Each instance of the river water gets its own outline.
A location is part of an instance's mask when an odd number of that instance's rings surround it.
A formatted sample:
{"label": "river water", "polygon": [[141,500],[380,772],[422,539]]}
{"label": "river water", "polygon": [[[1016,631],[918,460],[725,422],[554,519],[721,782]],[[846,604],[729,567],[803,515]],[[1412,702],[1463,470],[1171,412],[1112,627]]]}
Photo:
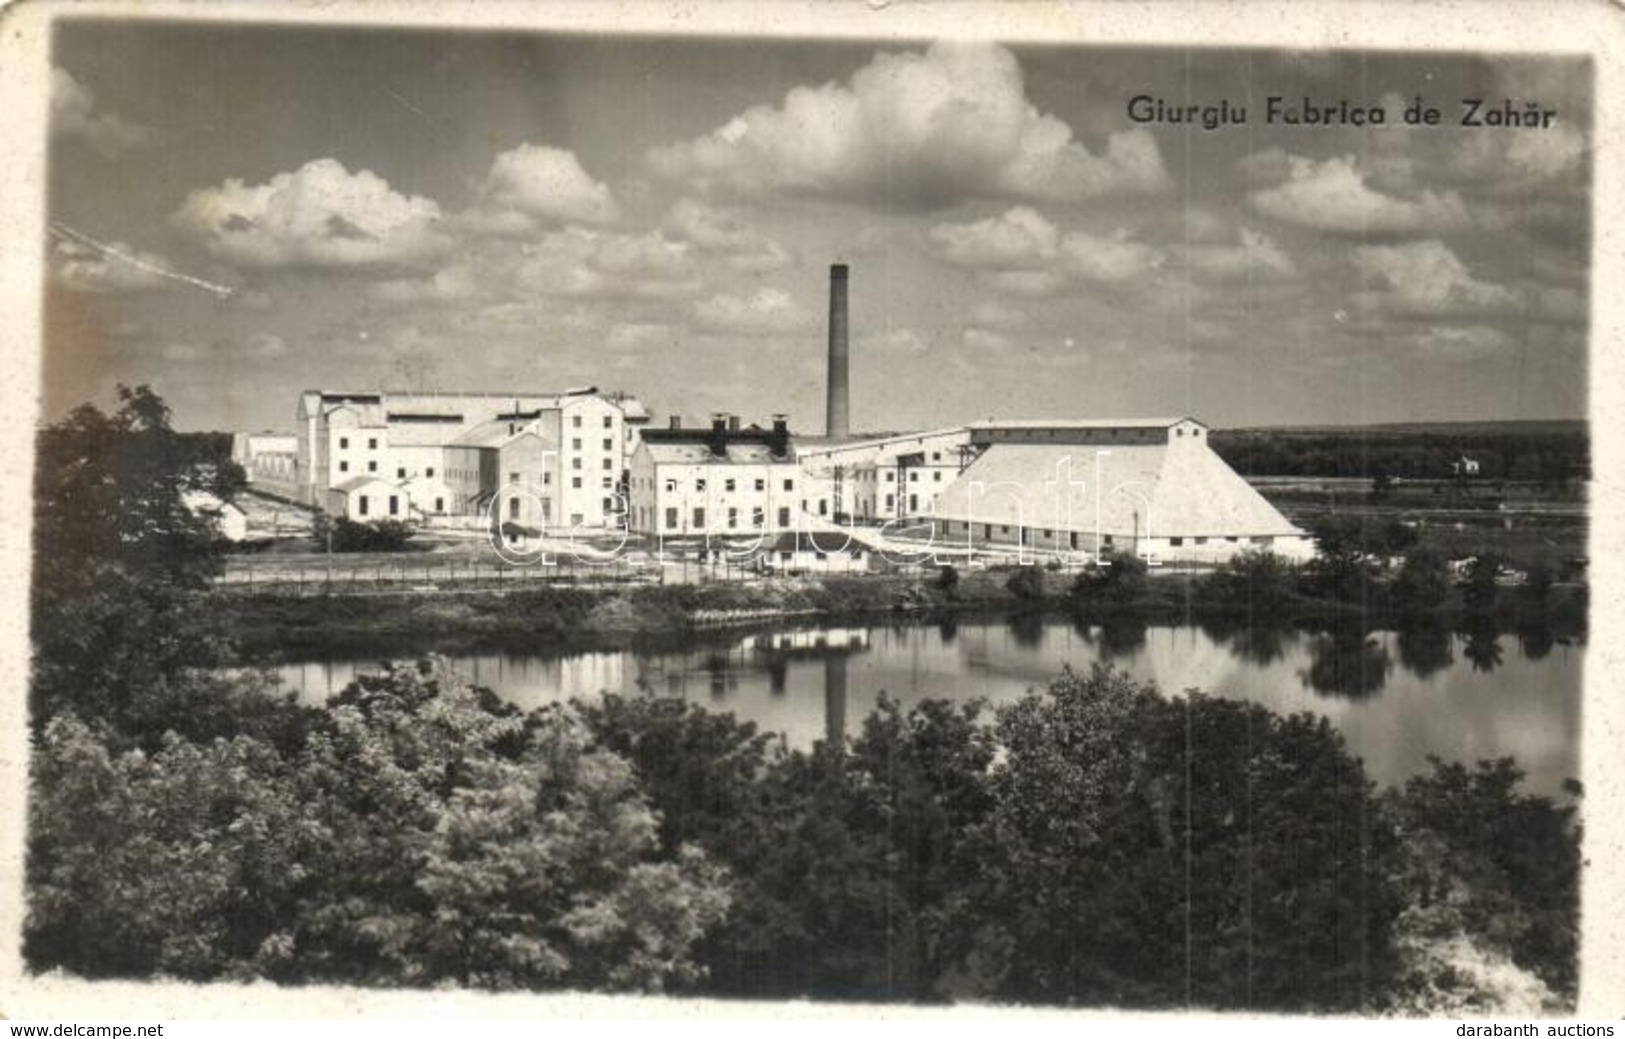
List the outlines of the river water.
{"label": "river water", "polygon": [[[1577,777],[1583,647],[1576,641],[1538,635],[1368,632],[1311,632],[1116,623],[1107,625],[1030,619],[789,629],[677,652],[505,652],[451,657],[462,673],[524,708],[607,691],[680,697],[714,710],[732,712],[803,747],[840,730],[855,735],[880,690],[907,705],[929,697],[1007,702],[1054,677],[1066,664],[1085,672],[1094,661],[1114,665],[1172,695],[1194,687],[1218,696],[1255,701],[1281,713],[1308,711],[1327,716],[1380,784],[1396,784],[1427,768],[1428,755],[1462,762],[1511,755],[1526,772],[1530,790],[1557,797],[1564,777]],[[377,670],[375,658],[348,658],[285,664],[280,675],[307,702],[318,703],[344,687],[360,671]]]}

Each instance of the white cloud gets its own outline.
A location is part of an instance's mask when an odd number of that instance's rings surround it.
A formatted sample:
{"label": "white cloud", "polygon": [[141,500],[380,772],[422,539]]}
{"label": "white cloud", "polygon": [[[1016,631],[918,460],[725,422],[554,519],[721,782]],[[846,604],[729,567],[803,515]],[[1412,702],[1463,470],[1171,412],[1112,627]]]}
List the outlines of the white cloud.
{"label": "white cloud", "polygon": [[432,199],[395,193],[385,180],[366,170],[351,175],[336,159],[318,159],[293,172],[280,173],[264,184],[251,186],[233,178],[216,187],[193,191],[170,220],[200,241],[209,251],[227,262],[242,268],[346,270],[377,273],[422,267],[443,253],[451,243],[439,228],[440,209]]}
{"label": "white cloud", "polygon": [[1097,283],[1118,284],[1139,279],[1159,268],[1163,262],[1163,253],[1155,247],[1132,240],[1127,232],[1120,231],[1109,238],[1074,232],[1066,235],[1062,247],[1065,268],[1079,278]]}
{"label": "white cloud", "polygon": [[134,248],[122,242],[108,243],[106,249],[98,249],[84,242],[72,240],[58,240],[53,249],[51,259],[51,274],[57,283],[72,289],[89,292],[125,292],[151,290],[169,287],[173,282],[160,273],[168,264],[155,254]]}
{"label": "white cloud", "polygon": [[406,304],[433,304],[459,302],[471,299],[481,294],[481,286],[472,265],[467,262],[456,262],[441,268],[428,277],[411,279],[393,279],[377,283],[369,289],[368,295],[375,299]]}
{"label": "white cloud", "polygon": [[673,299],[691,297],[703,292],[703,281],[695,268],[690,245],[668,241],[656,231],[640,235],[626,235],[574,227],[546,234],[539,242],[527,245],[514,279],[520,288],[545,295],[585,298],[624,298]]}
{"label": "white cloud", "polygon": [[1068,282],[1067,277],[1057,270],[1040,270],[1036,271],[998,271],[984,274],[981,279],[986,285],[996,291],[1009,295],[1032,299],[1048,298],[1059,292]]}
{"label": "white cloud", "polygon": [[590,177],[572,151],[527,143],[498,155],[477,191],[477,203],[469,212],[459,215],[459,222],[477,232],[499,235],[527,235],[542,227],[570,223],[592,225],[611,224],[620,218],[620,209],[608,187]]}
{"label": "white cloud", "polygon": [[929,229],[928,237],[940,257],[948,263],[958,266],[983,269],[1030,269],[1043,267],[1053,261],[1060,246],[1060,233],[1054,225],[1031,207],[1017,206],[999,215],[965,224],[940,223]]}
{"label": "white cloud", "polygon": [[1374,285],[1360,297],[1362,302],[1387,312],[1418,316],[1474,315],[1512,312],[1522,308],[1520,294],[1503,285],[1477,280],[1445,244],[1436,239],[1390,246],[1360,246],[1353,251],[1356,267]]}
{"label": "white cloud", "polygon": [[912,328],[902,327],[900,328],[889,328],[882,332],[863,335],[858,340],[858,348],[865,356],[881,356],[898,354],[909,355],[921,355],[930,351],[931,343],[919,332]]}
{"label": "white cloud", "polygon": [[1214,242],[1177,247],[1174,251],[1195,275],[1213,281],[1230,281],[1251,280],[1266,281],[1291,279],[1299,273],[1295,261],[1273,239],[1261,232],[1248,228],[1241,228],[1238,233],[1239,241],[1226,243]]}
{"label": "white cloud", "polygon": [[1007,294],[1035,297],[1049,296],[1073,280],[1119,285],[1142,277],[1158,269],[1165,259],[1161,249],[1135,240],[1127,231],[1120,230],[1109,237],[1080,232],[1062,232],[1030,207],[1017,206],[1000,215],[967,224],[937,224],[927,233],[938,256],[948,263],[982,272],[984,282]]}
{"label": "white cloud", "polygon": [[968,327],[962,334],[962,340],[967,347],[979,352],[999,353],[1009,349],[1011,342],[1008,337],[1001,333],[976,327]]}
{"label": "white cloud", "polygon": [[150,130],[113,113],[98,111],[94,94],[63,69],[53,67],[50,92],[51,134],[58,138],[79,140],[107,158],[113,158],[132,148],[148,143],[152,135]]}
{"label": "white cloud", "polygon": [[696,304],[694,311],[696,323],[701,327],[718,332],[776,334],[792,332],[805,327],[810,323],[810,315],[785,292],[777,288],[761,287],[749,296],[717,295]]}
{"label": "white cloud", "polygon": [[1027,327],[1030,319],[1024,310],[1011,307],[997,301],[984,301],[974,308],[971,315],[971,320],[974,325],[992,329],[1017,329]]}
{"label": "white cloud", "polygon": [[635,350],[659,344],[673,343],[676,337],[671,326],[656,322],[618,322],[610,328],[605,342],[611,349],[620,351]]}
{"label": "white cloud", "polygon": [[[1251,193],[1250,204],[1259,212],[1290,224],[1332,233],[1349,235],[1425,233],[1465,228],[1470,222],[1467,209],[1458,192],[1422,190],[1407,198],[1374,190],[1352,156],[1336,157],[1321,161],[1290,155],[1286,182]],[[1251,168],[1267,165],[1259,158]]]}
{"label": "white cloud", "polygon": [[751,228],[740,214],[685,197],[675,203],[666,221],[674,233],[706,252],[716,255],[731,268],[746,273],[768,273],[791,265],[795,260],[794,255],[777,242]]}
{"label": "white cloud", "polygon": [[937,42],[924,53],[880,53],[846,83],[794,88],[778,107],[754,106],[702,138],[651,150],[648,161],[659,174],[706,191],[727,191],[746,196],[784,194],[817,196],[929,209],[971,197],[1076,200],[1123,192],[1157,192],[1170,185],[1154,137],[1140,128],[1113,133],[1097,155],[1076,141],[1065,122],[1037,111],[1025,96],[1021,67],[1007,49],[991,44]]}

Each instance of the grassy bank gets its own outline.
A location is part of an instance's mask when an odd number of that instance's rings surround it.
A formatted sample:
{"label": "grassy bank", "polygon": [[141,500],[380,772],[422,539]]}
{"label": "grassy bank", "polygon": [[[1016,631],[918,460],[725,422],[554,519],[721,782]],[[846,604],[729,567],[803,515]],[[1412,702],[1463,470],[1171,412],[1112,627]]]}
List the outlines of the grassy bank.
{"label": "grassy bank", "polygon": [[[498,588],[427,594],[410,592],[317,596],[236,590],[211,592],[211,607],[249,656],[259,658],[351,651],[394,653],[524,647],[581,650],[678,646],[691,643],[698,632],[785,624],[877,621],[892,618],[972,617],[1032,613],[1134,617],[1151,623],[1184,623],[1211,617],[1250,623],[1398,626],[1414,619],[1375,602],[1339,602],[1297,595],[1263,609],[1247,600],[1221,599],[1199,578],[1177,573],[1152,576],[1129,595],[1081,592],[1072,573],[1036,570],[1027,586],[1012,590],[1009,571],[970,572],[950,586],[932,577],[880,575],[710,585]],[[1458,590],[1426,616],[1430,623],[1461,627],[1489,622],[1503,628],[1538,625],[1574,634],[1585,627],[1585,592],[1582,586],[1556,586],[1538,604],[1524,600],[1510,589],[1487,614],[1467,610]]]}

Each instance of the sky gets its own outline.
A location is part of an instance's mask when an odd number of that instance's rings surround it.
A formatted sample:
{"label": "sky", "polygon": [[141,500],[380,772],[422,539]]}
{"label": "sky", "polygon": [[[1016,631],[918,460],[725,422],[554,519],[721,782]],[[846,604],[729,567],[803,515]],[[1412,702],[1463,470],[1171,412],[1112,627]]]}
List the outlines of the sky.
{"label": "sky", "polygon": [[[978,42],[632,37],[73,20],[59,23],[53,49],[42,415],[48,422],[86,400],[107,406],[118,383],[152,385],[170,404],[180,429],[292,429],[300,389],[554,390],[589,385],[635,393],[659,415],[790,414],[792,429],[821,432],[829,264],[850,264],[853,429],[927,428],[991,417],[1195,416],[1217,426],[1585,417],[1587,391],[1593,75],[1585,60],[1470,55],[1117,48]],[[1267,124],[1269,96],[1284,102],[1382,107],[1385,126]],[[1134,97],[1184,104],[1247,106],[1248,123],[1215,128],[1132,119]],[[1459,127],[1462,97],[1535,103],[1558,114],[1547,128]],[[1441,111],[1439,126],[1404,126],[1402,109],[1418,96]]]}

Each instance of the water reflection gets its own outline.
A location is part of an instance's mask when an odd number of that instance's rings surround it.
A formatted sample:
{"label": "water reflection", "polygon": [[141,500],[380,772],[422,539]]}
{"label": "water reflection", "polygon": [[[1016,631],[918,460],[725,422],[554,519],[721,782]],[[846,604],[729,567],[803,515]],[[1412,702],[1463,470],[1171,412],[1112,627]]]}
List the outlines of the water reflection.
{"label": "water reflection", "polygon": [[1373,696],[1383,690],[1395,664],[1386,645],[1376,638],[1367,635],[1364,627],[1345,627],[1313,638],[1310,647],[1310,664],[1299,672],[1299,676],[1306,686],[1322,694],[1360,699]]}
{"label": "water reflection", "polygon": [[[798,630],[728,639],[687,651],[559,654],[547,649],[453,657],[464,674],[524,707],[608,691],[685,699],[744,717],[802,747],[855,734],[882,690],[906,707],[927,698],[985,698],[998,705],[1050,680],[1066,665],[1084,671],[1094,662],[1111,663],[1173,694],[1196,687],[1216,695],[1258,702],[1282,714],[1309,710],[1329,717],[1380,783],[1400,782],[1425,767],[1428,754],[1459,762],[1512,754],[1528,772],[1535,789],[1556,795],[1564,778],[1576,775],[1582,646],[1539,630],[1453,632],[1435,625],[1395,632],[1346,627],[1316,632],[1209,621],[1202,626],[1151,626],[1134,618],[1043,620],[1024,618]],[[342,689],[358,671],[376,669],[375,659],[288,664],[283,679],[309,701],[318,702]]]}

